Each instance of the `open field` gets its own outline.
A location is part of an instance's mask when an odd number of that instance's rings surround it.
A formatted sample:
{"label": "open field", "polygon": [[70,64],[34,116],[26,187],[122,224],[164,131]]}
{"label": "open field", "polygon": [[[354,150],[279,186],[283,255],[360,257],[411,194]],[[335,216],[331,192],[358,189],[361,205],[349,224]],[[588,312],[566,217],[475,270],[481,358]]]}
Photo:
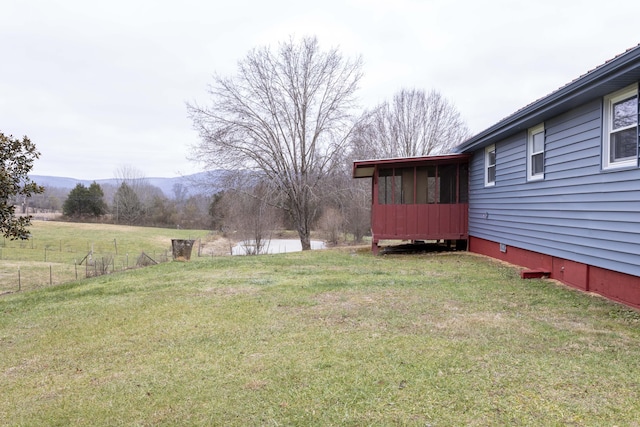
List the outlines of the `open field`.
{"label": "open field", "polygon": [[0,297],[0,425],[216,425],[235,426],[258,425],[352,425],[461,426],[514,425],[637,426],[640,418],[640,314],[615,303],[542,280],[522,281],[514,268],[466,253],[372,256],[368,250],[338,249],[255,257],[200,257],[189,263],[174,262]]}
{"label": "open field", "polygon": [[90,275],[95,267],[103,262],[111,265],[110,270],[124,270],[135,266],[138,258],[143,252],[153,259],[159,262],[171,259],[171,239],[200,239],[206,242],[209,238],[207,230],[182,230],[124,226],[105,224],[94,224],[45,221],[34,221],[30,229],[32,236],[28,241],[13,241],[6,239],[0,240],[0,293],[17,291],[19,278],[21,291],[49,285],[63,283]]}

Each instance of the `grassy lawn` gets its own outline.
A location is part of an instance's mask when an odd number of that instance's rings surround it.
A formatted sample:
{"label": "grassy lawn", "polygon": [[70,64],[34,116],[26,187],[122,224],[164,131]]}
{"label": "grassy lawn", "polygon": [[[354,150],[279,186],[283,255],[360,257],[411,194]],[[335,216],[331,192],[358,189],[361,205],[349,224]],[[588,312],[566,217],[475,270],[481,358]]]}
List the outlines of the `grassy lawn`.
{"label": "grassy lawn", "polygon": [[109,260],[113,270],[123,270],[135,266],[138,258],[143,252],[159,262],[171,258],[171,239],[197,239],[207,236],[208,232],[203,230],[182,230],[100,224],[72,223],[49,221],[33,221],[33,225],[29,228],[32,234],[31,240],[25,241],[0,240],[0,293],[17,291],[20,285],[20,290],[29,290],[49,285],[62,283],[86,276],[88,266],[86,262],[80,264],[91,250],[93,260]]}
{"label": "grassy lawn", "polygon": [[465,253],[373,256],[366,250],[333,250],[254,257],[199,258],[189,263],[176,262],[0,297],[0,425],[89,425],[362,426],[367,425],[456,426],[523,425],[634,426],[640,418],[640,314],[632,309],[546,281],[519,279],[516,269]]}

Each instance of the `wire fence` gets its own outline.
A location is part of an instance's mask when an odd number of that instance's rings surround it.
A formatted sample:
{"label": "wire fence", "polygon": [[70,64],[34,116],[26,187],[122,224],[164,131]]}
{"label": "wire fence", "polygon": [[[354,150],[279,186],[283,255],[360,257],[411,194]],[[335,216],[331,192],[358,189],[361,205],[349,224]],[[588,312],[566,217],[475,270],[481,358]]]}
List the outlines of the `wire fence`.
{"label": "wire fence", "polygon": [[171,257],[171,249],[154,250],[118,253],[117,243],[114,238],[113,244],[102,242],[98,244],[87,244],[86,248],[78,248],[61,242],[57,244],[48,244],[40,247],[32,241],[10,242],[6,240],[0,244],[0,294],[16,292],[61,284],[76,280],[137,268],[169,261]]}

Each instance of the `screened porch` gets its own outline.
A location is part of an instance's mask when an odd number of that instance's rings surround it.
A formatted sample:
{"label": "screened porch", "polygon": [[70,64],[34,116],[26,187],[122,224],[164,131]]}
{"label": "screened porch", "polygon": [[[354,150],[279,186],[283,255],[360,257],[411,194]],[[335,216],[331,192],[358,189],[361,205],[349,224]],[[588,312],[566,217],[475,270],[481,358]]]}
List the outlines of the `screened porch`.
{"label": "screened porch", "polygon": [[372,250],[377,253],[380,240],[423,241],[444,241],[450,243],[455,242],[459,247],[466,244],[468,236],[468,199],[469,155],[447,155],[441,156],[371,160],[354,162],[353,178],[372,178],[372,201],[371,212]]}

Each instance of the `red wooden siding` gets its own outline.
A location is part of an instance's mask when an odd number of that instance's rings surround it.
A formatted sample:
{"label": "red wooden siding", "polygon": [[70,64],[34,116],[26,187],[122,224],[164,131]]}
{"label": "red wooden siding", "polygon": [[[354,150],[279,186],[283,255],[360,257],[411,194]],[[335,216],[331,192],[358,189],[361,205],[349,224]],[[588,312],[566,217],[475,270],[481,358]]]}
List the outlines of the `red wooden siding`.
{"label": "red wooden siding", "polygon": [[390,159],[355,162],[353,177],[358,178],[372,178],[372,202],[371,219],[374,250],[380,240],[466,240],[468,236],[468,171],[469,155],[449,155],[414,158]]}
{"label": "red wooden siding", "polygon": [[372,232],[375,240],[386,239],[411,240],[435,240],[442,239],[447,240],[468,239],[468,203],[459,203],[457,204],[432,204],[390,205],[373,204],[372,209]]}

